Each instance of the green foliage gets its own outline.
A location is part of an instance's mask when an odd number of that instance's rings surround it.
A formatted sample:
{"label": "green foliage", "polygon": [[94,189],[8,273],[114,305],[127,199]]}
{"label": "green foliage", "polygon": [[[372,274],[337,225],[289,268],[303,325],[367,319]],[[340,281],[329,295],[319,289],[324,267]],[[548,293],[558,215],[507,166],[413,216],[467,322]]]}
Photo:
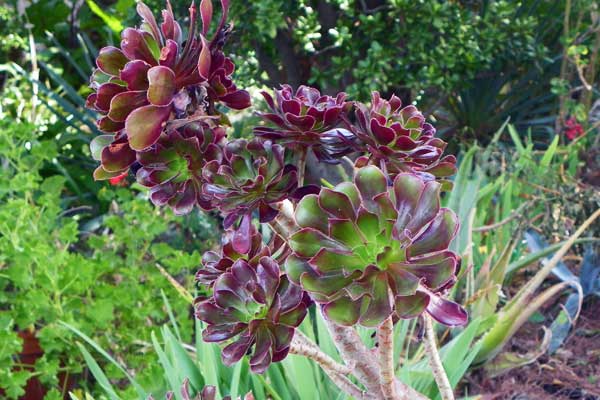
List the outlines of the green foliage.
{"label": "green foliage", "polygon": [[[531,138],[524,140],[511,124],[508,129],[499,131],[485,151],[477,153],[473,148],[464,155],[453,190],[448,200],[448,206],[457,207],[462,224],[455,249],[463,254],[463,264],[468,266],[455,290],[456,296],[463,296],[463,304],[468,304],[470,317],[481,321],[478,333],[482,339],[476,343],[480,348],[474,361],[478,366],[493,359],[530,316],[556,295],[568,289],[566,284],[543,285],[550,271],[547,265],[522,283],[522,269],[531,268],[553,251],[566,252],[572,245],[599,240],[595,237],[578,239],[572,233],[600,206],[600,199],[595,188],[579,184],[576,169],[565,170],[566,166],[579,163],[576,146],[586,146],[581,143],[564,147],[558,145],[558,136],[546,151],[535,151]],[[527,254],[521,242],[523,231],[532,225],[535,220],[536,230],[540,230],[560,241],[553,246]],[[499,141],[504,131],[514,143],[515,152],[503,151]],[[515,363],[499,363],[485,364],[489,370],[511,368]],[[505,299],[509,288],[519,288],[519,292],[509,300]],[[597,229],[593,224],[586,234],[597,235]],[[509,359],[510,354],[502,353],[502,359]],[[536,357],[544,353],[543,348]]]}
{"label": "green foliage", "polygon": [[[57,373],[60,369],[76,375],[82,373],[82,359],[72,348],[72,336],[57,320],[66,321],[123,356],[132,369],[138,369],[138,380],[151,383],[158,371],[143,352],[144,346],[149,346],[151,326],[165,322],[167,317],[161,297],[161,289],[171,298],[172,313],[180,318],[181,333],[188,341],[193,331],[192,322],[188,317],[189,305],[175,291],[154,265],[159,262],[172,276],[181,276],[183,283],[189,287],[203,247],[209,245],[212,234],[205,235],[194,241],[195,251],[184,251],[185,226],[174,224],[175,218],[171,213],[163,214],[151,206],[144,197],[123,189],[111,190],[104,188],[97,195],[105,201],[119,203],[107,215],[85,220],[79,208],[64,209],[69,200],[65,195],[65,177],[57,175],[43,177],[41,170],[58,156],[54,141],[40,139],[38,132],[33,125],[3,123],[0,132],[0,188],[0,308],[3,312],[1,331],[3,347],[0,356],[0,384],[11,398],[17,397],[25,380],[34,373],[49,388],[58,388]],[[15,333],[24,330],[34,331],[44,351],[33,372],[13,372],[15,358],[21,345]],[[118,372],[108,367],[107,374],[111,378]],[[199,225],[209,231],[208,219]]]}
{"label": "green foliage", "polygon": [[[174,321],[160,329],[161,335],[153,335],[153,350],[158,356],[164,375],[153,384],[139,391],[141,383],[131,377],[127,377],[138,390],[137,398],[144,400],[151,394],[158,400],[168,390],[174,391],[176,399],[180,399],[179,388],[184,379],[189,379],[191,389],[197,391],[207,384],[214,385],[222,396],[231,395],[234,399],[237,395],[251,391],[257,400],[278,399],[293,399],[304,400],[349,399],[330,380],[318,366],[301,356],[291,355],[281,363],[272,364],[263,376],[250,374],[248,361],[244,360],[232,368],[222,365],[219,346],[197,340],[194,346],[181,341],[176,334],[178,327]],[[403,382],[409,384],[433,399],[439,399],[438,391],[420,343],[413,345],[410,339],[414,333],[415,321],[402,320],[395,326],[396,359],[403,359],[402,363],[398,365],[397,374]],[[456,386],[469,367],[480,345],[474,343],[480,321],[473,321],[468,327],[459,333],[441,349],[440,354],[445,367],[451,374],[451,386]],[[88,367],[99,382],[107,382],[105,373],[98,365],[97,360],[104,359],[115,365],[121,365],[97,343],[71,326],[65,325],[86,343],[80,346]],[[312,313],[299,328],[326,353],[339,361],[339,357],[320,313]],[[119,399],[116,386],[109,383],[102,385],[103,392],[111,399]],[[375,341],[370,330],[360,328],[359,333],[368,346],[373,346]],[[100,354],[94,359],[89,348]]]}
{"label": "green foliage", "polygon": [[[367,99],[371,90],[386,91],[403,87],[415,92],[433,87],[440,88],[447,92],[463,85],[465,80],[473,78],[477,72],[489,68],[499,53],[517,63],[532,59],[544,53],[534,39],[537,20],[534,16],[521,14],[513,2],[503,1],[486,2],[487,5],[464,5],[459,2],[415,1],[402,0],[366,2],[339,0],[331,2],[265,0],[249,4],[233,3],[235,23],[242,43],[241,53],[254,50],[254,57],[243,67],[257,72],[252,75],[260,82],[262,78],[258,69],[264,69],[259,51],[272,57],[275,65],[288,66],[287,54],[277,53],[283,36],[289,31],[298,58],[325,65],[330,68],[312,68],[310,77],[304,77],[308,82],[333,91],[341,88],[332,86],[335,82],[350,82],[346,89],[350,96]],[[293,22],[285,18],[294,15]],[[348,72],[348,65],[355,66]],[[376,5],[369,9],[368,3]]]}

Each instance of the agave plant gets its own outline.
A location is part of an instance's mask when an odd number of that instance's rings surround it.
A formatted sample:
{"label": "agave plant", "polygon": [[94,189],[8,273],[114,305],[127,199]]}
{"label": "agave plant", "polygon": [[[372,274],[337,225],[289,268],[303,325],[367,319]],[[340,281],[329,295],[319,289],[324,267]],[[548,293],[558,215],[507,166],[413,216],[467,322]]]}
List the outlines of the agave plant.
{"label": "agave plant", "polygon": [[251,350],[250,367],[253,372],[263,373],[272,362],[280,361],[287,356],[295,329],[305,317],[309,303],[309,298],[301,288],[289,282],[285,275],[281,275],[279,265],[272,258],[264,256],[260,258],[255,267],[245,260],[239,259],[215,281],[212,296],[207,299],[200,299],[196,305],[196,317],[207,323],[208,327],[203,332],[203,339],[208,342],[221,342],[233,339],[222,351],[223,363],[230,365],[238,361]]}
{"label": "agave plant", "polygon": [[95,141],[95,145],[102,148],[100,153],[101,166],[95,175],[96,179],[106,179],[124,172],[135,160],[136,153],[149,149],[164,135],[172,132],[189,122],[194,122],[215,114],[214,103],[220,102],[233,109],[242,109],[250,106],[250,96],[246,91],[237,89],[231,78],[234,66],[230,59],[224,56],[222,48],[229,31],[225,23],[227,17],[228,1],[222,1],[223,10],[222,17],[211,40],[206,39],[212,19],[212,5],[209,0],[202,0],[201,8],[202,30],[197,32],[197,13],[193,3],[190,9],[190,25],[187,39],[183,36],[181,27],[175,19],[169,3],[163,13],[163,21],[160,27],[148,7],[143,3],[138,3],[137,10],[143,21],[141,28],[126,28],[121,35],[121,48],[110,46],[101,49],[96,61],[98,67],[91,77],[91,88],[95,91],[87,98],[87,106],[104,115],[98,121],[99,130],[114,134],[114,139],[109,142],[109,135]]}
{"label": "agave plant", "polygon": [[275,90],[275,99],[266,92],[261,92],[272,112],[260,114],[265,121],[275,124],[276,128],[264,126],[254,128],[256,135],[294,149],[304,150],[311,148],[319,160],[329,162],[336,162],[339,157],[352,151],[353,134],[345,129],[337,128],[342,120],[342,115],[351,108],[351,103],[345,101],[346,93],[340,93],[334,98],[320,93],[317,89],[302,85],[294,92],[290,85],[282,85],[280,90]]}
{"label": "agave plant", "polygon": [[286,270],[291,280],[300,285],[317,301],[322,304],[325,315],[337,323],[350,326],[357,323],[372,327],[379,325],[390,316],[401,318],[413,318],[425,311],[445,325],[463,325],[466,321],[466,313],[460,306],[439,296],[454,284],[460,263],[457,255],[447,249],[457,230],[457,217],[451,210],[440,208],[439,194],[441,185],[434,181],[425,181],[418,174],[400,173],[394,180],[392,187],[388,187],[386,175],[375,166],[366,166],[357,172],[354,183],[344,182],[332,189],[323,188],[318,195],[308,195],[301,200],[295,212],[296,223],[302,228],[290,237],[290,246],[295,253],[286,260]]}
{"label": "agave plant", "polygon": [[391,176],[404,172],[414,172],[427,179],[443,178],[453,175],[456,171],[456,157],[450,156],[441,157],[447,144],[442,140],[435,137],[435,128],[430,124],[425,122],[425,118],[415,106],[411,105],[403,107],[400,99],[394,95],[388,100],[382,99],[378,92],[373,92],[370,107],[358,102],[356,106],[356,125],[352,126],[352,130],[360,140],[355,148],[363,153],[356,161],[357,167],[373,164],[382,168]]}
{"label": "agave plant", "polygon": [[257,139],[249,141],[239,139],[228,142],[224,150],[223,162],[212,161],[208,163],[204,169],[204,177],[207,183],[204,187],[204,194],[211,198],[213,206],[219,209],[225,216],[224,227],[228,228],[239,220],[241,216],[250,214],[253,210],[258,210],[260,222],[268,222],[274,219],[279,211],[273,205],[289,197],[296,190],[298,183],[296,167],[290,164],[286,164],[284,158],[284,148],[279,145]]}

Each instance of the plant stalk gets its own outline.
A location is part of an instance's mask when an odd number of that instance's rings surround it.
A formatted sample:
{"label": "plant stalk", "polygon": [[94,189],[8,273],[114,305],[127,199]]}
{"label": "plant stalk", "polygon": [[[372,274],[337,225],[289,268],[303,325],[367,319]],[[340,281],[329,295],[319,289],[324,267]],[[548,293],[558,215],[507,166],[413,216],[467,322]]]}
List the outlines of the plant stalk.
{"label": "plant stalk", "polygon": [[318,363],[323,369],[327,369],[334,373],[345,376],[351,374],[351,370],[346,366],[338,363],[332,358],[321,350],[316,344],[311,341],[300,331],[296,329],[290,348],[290,353],[306,357]]}
{"label": "plant stalk", "polygon": [[298,163],[298,186],[300,187],[304,185],[304,181],[306,172],[307,152],[307,149],[302,149],[299,154]]}
{"label": "plant stalk", "polygon": [[394,363],[393,352],[394,348],[393,341],[393,323],[391,315],[377,328],[378,352],[378,358],[380,370],[380,386],[385,399],[392,400],[398,399],[395,389],[395,382]]}
{"label": "plant stalk", "polygon": [[454,396],[453,391],[441,361],[437,347],[435,333],[433,327],[432,318],[425,312],[423,316],[425,331],[424,346],[434,378],[439,389],[442,400],[454,400]]}
{"label": "plant stalk", "polygon": [[324,318],[332,338],[342,358],[347,366],[351,369],[353,374],[365,387],[369,392],[378,396],[382,393],[379,383],[379,372],[376,361],[372,355],[364,345],[357,333],[353,328],[338,325]]}

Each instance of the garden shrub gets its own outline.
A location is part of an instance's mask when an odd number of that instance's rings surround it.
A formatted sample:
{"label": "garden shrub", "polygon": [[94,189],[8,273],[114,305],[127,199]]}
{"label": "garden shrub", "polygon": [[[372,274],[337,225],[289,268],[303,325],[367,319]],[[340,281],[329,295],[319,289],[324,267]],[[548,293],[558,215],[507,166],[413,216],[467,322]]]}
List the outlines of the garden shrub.
{"label": "garden shrub", "polygon": [[[0,386],[9,398],[18,398],[27,379],[34,373],[47,388],[52,388],[48,398],[56,398],[63,388],[58,386],[57,373],[65,370],[81,384],[84,380],[81,354],[73,349],[74,336],[58,322],[67,322],[120,355],[131,368],[138,369],[139,380],[151,386],[161,372],[144,352],[150,344],[150,331],[168,319],[161,292],[165,293],[186,339],[190,340],[193,330],[187,302],[181,298],[155,266],[158,262],[171,274],[191,283],[191,273],[199,263],[201,251],[211,245],[213,235],[209,220],[205,217],[197,221],[196,231],[205,233],[194,240],[195,251],[182,249],[188,244],[184,238],[192,231],[174,220],[173,214],[152,208],[145,198],[128,189],[106,187],[99,192],[99,197],[116,205],[106,214],[93,219],[85,218],[86,207],[65,209],[65,177],[58,175],[43,177],[39,171],[57,156],[57,149],[52,140],[39,140],[35,127],[25,123],[3,123],[0,132],[0,188],[0,298],[2,349],[0,356]],[[25,330],[33,331],[40,342],[45,354],[36,362],[35,372],[15,371],[21,341],[16,333]],[[114,368],[108,367],[108,376],[119,376]]]}

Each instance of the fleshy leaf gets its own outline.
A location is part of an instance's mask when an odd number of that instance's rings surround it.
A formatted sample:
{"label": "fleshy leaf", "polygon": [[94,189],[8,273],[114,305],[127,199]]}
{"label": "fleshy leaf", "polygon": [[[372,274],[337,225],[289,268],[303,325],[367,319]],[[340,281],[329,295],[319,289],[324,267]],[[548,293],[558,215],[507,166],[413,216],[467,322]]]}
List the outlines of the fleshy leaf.
{"label": "fleshy leaf", "polygon": [[359,320],[361,307],[363,300],[361,299],[354,301],[347,297],[342,297],[342,298],[332,301],[324,305],[323,308],[324,315],[330,320],[338,324],[345,326],[351,326],[356,324]]}
{"label": "fleshy leaf", "polygon": [[131,148],[138,151],[144,150],[154,144],[160,136],[163,128],[163,124],[168,118],[171,111],[171,107],[163,106],[148,105],[134,110],[127,118],[125,125],[125,130],[127,134]]}
{"label": "fleshy leaf", "polygon": [[97,66],[104,72],[110,75],[115,76],[119,76],[119,72],[123,69],[128,60],[122,51],[115,47],[111,46],[108,46],[101,49],[96,60]]}
{"label": "fleshy leaf", "polygon": [[290,238],[289,243],[293,250],[299,255],[305,257],[312,257],[318,253],[323,248],[342,251],[347,250],[344,246],[337,242],[326,237],[323,233],[311,228],[305,228],[293,234]]}
{"label": "fleshy leaf", "polygon": [[110,119],[116,122],[124,122],[132,111],[147,104],[146,93],[145,91],[129,91],[127,92],[120,93],[113,97],[110,103],[110,109],[108,115]]}
{"label": "fleshy leaf", "polygon": [[171,103],[176,90],[175,79],[175,74],[170,68],[162,66],[156,66],[147,71],[149,86],[147,96],[150,103],[159,106],[165,106]]}
{"label": "fleshy leaf", "polygon": [[120,79],[127,83],[127,88],[130,90],[148,90],[148,82],[147,73],[151,66],[144,61],[140,60],[135,60],[129,62],[125,65],[123,69],[120,73]]}
{"label": "fleshy leaf", "polygon": [[454,237],[458,228],[458,223],[456,215],[448,209],[441,209],[439,213],[427,228],[419,237],[414,240],[407,250],[407,256],[412,257],[446,249]]}
{"label": "fleshy leaf", "polygon": [[295,217],[297,224],[301,227],[309,227],[317,229],[323,232],[327,232],[327,221],[320,215],[320,211],[318,199],[317,195],[307,195],[301,199],[296,208],[295,213]]}
{"label": "fleshy leaf", "polygon": [[111,143],[112,143],[114,139],[114,135],[99,135],[94,138],[90,143],[90,151],[92,156],[94,160],[99,161],[101,160],[101,154],[103,149]]}
{"label": "fleshy leaf", "polygon": [[466,324],[468,320],[468,316],[466,311],[461,306],[456,303],[432,294],[428,305],[427,306],[427,312],[437,321],[448,326],[461,326]]}

